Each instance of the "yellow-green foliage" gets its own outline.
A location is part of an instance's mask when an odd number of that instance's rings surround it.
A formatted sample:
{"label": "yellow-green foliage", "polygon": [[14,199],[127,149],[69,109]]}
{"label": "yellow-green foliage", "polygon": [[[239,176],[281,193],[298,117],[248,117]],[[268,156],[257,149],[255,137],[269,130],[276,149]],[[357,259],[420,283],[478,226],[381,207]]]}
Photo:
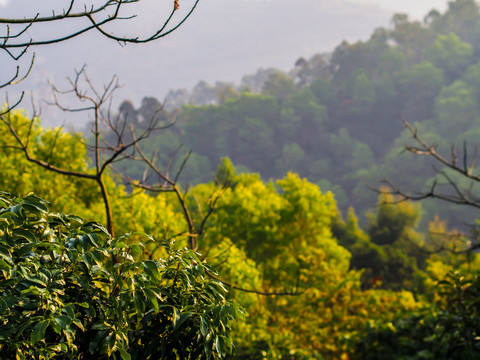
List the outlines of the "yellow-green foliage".
{"label": "yellow-green foliage", "polygon": [[[95,220],[105,223],[105,209],[97,183],[92,180],[63,175],[47,170],[28,161],[23,153],[14,148],[16,142],[6,127],[2,126],[0,130],[0,166],[2,173],[0,180],[0,189],[21,196],[33,191],[39,196],[49,200],[51,210],[69,213],[74,213],[88,220]],[[109,173],[104,178],[110,197],[114,221],[118,234],[134,231],[144,232],[157,237],[172,236],[186,230],[182,215],[174,207],[175,202],[167,195],[149,196],[143,192],[129,197],[123,186],[117,185]],[[81,134],[65,132],[62,128],[42,129],[38,118],[29,129],[30,121],[22,110],[9,113],[13,125],[25,143],[30,131],[28,147],[32,157],[49,163],[62,169],[86,173],[93,173],[92,165],[87,157],[86,141]]]}
{"label": "yellow-green foliage", "polygon": [[[341,358],[347,355],[347,339],[358,332],[373,319],[389,321],[395,316],[415,309],[419,306],[410,292],[396,292],[376,289],[362,290],[359,271],[350,269],[351,253],[340,245],[332,233],[338,213],[332,193],[324,193],[315,185],[291,173],[275,183],[265,183],[255,174],[234,175],[234,169],[227,169],[229,164],[223,162],[224,178],[231,177],[231,184],[224,191],[212,183],[197,185],[185,199],[197,227],[216,199],[221,195],[203,233],[198,239],[199,251],[207,262],[219,269],[221,278],[237,287],[262,292],[296,293],[292,296],[263,296],[257,293],[232,290],[228,295],[247,309],[247,319],[234,325],[234,337],[239,357],[262,358],[294,357],[299,358]],[[54,211],[73,212],[88,220],[96,219],[104,222],[104,204],[94,181],[63,176],[29,163],[18,150],[2,147],[0,151],[0,162],[3,172],[0,182],[0,189],[21,195],[31,191],[49,200]],[[186,245],[187,227],[179,202],[172,193],[162,193],[152,196],[142,192],[128,195],[124,187],[116,184],[107,173],[104,179],[109,192],[117,235],[136,231],[149,233],[157,238],[176,238],[180,247]],[[43,129],[35,122],[29,147],[34,156],[71,170],[90,172],[85,142],[81,135],[69,134],[57,129]],[[20,126],[22,136],[26,136],[28,121],[22,113],[14,112],[15,126]],[[152,259],[162,254],[155,243],[149,243],[143,255]],[[1,145],[11,145],[15,143],[6,129],[1,128]],[[353,212],[347,225],[360,235]],[[55,142],[56,151],[49,150]]]}
{"label": "yellow-green foliage", "polygon": [[[258,176],[243,174],[232,179],[232,185],[227,189],[217,205],[201,245],[211,258],[218,254],[221,273],[227,281],[244,288],[268,292],[297,292],[296,296],[273,296],[267,297],[234,291],[232,295],[246,307],[248,315],[245,324],[237,325],[236,344],[240,356],[264,356],[270,358],[290,356],[313,358],[340,358],[347,354],[347,342],[342,341],[361,330],[368,322],[375,318],[387,320],[418,307],[411,293],[372,289],[365,291],[361,290],[360,271],[349,271],[351,254],[339,245],[331,233],[332,221],[337,213],[335,202],[331,193],[323,194],[317,186],[291,173],[275,183],[264,183]],[[213,189],[213,185],[202,185],[192,192],[198,196],[209,194]]]}
{"label": "yellow-green foliage", "polygon": [[[36,193],[50,201],[52,207],[55,211],[76,212],[78,207],[82,215],[90,218],[93,214],[86,214],[83,206],[77,206],[81,204],[90,204],[99,200],[99,194],[93,183],[84,180],[55,175],[51,172],[46,170],[27,161],[23,153],[12,147],[17,145],[13,137],[5,126],[2,126],[0,134],[0,166],[2,173],[0,180],[0,189],[23,196],[34,189]],[[43,130],[39,124],[39,120],[36,120],[30,129],[29,125],[30,121],[22,111],[14,111],[9,114],[14,127],[18,129],[19,135],[25,143],[29,132],[31,139],[28,143],[28,148],[32,155],[40,160],[48,161],[58,166],[68,166],[68,170],[83,171],[88,170],[88,164],[84,139],[79,135],[67,133],[58,129]],[[55,144],[55,151],[50,151],[52,144]]]}

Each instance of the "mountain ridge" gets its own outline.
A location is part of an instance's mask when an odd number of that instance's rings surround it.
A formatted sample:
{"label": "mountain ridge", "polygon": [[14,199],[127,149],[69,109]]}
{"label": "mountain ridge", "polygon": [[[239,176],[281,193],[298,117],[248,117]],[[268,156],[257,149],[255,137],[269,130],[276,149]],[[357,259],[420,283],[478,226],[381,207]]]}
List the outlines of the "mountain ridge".
{"label": "mountain ridge", "polygon": [[[309,57],[319,52],[331,51],[343,40],[355,41],[367,38],[374,28],[387,25],[392,13],[374,7],[335,0],[298,0],[293,3],[289,0],[261,1],[212,0],[200,3],[192,17],[179,29],[167,37],[151,44],[121,47],[94,33],[64,43],[36,49],[36,65],[28,81],[16,90],[34,89],[36,101],[40,101],[48,89],[47,79],[61,87],[66,84],[65,78],[73,74],[73,70],[87,64],[90,77],[100,84],[107,82],[116,73],[125,87],[116,95],[117,104],[127,98],[137,103],[145,96],[152,96],[163,99],[169,90],[192,87],[202,79],[208,82],[217,81],[238,82],[242,76],[255,72],[258,68],[273,67],[288,70],[299,57]],[[43,106],[43,124],[51,125],[68,121],[65,116]],[[154,8],[155,2],[146,2],[144,23],[161,15]],[[143,23],[133,22],[130,26],[134,31]],[[6,10],[23,2],[20,0],[7,6]],[[187,9],[189,4],[186,0],[181,7]],[[50,0],[45,6],[56,3]],[[79,118],[76,123],[86,121]]]}

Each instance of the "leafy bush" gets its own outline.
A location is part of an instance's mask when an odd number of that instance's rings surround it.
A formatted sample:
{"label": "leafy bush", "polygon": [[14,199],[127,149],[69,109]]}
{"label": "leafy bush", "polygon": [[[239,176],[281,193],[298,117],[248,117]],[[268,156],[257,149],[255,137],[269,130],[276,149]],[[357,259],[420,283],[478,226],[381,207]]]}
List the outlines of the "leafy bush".
{"label": "leafy bush", "polygon": [[438,283],[438,292],[442,297],[436,307],[428,308],[419,313],[400,319],[391,323],[379,325],[371,323],[365,334],[361,334],[353,350],[352,359],[457,359],[478,359],[480,355],[480,271],[471,272],[463,271],[449,273],[446,278]]}
{"label": "leafy bush", "polygon": [[213,269],[200,261],[196,253],[188,250],[175,250],[169,243],[163,243],[167,255],[165,259],[142,260],[142,243],[133,240],[138,237],[129,234],[114,240],[100,224],[85,221],[76,216],[49,212],[45,201],[31,194],[23,198],[15,198],[6,193],[0,193],[0,359],[163,359],[224,358],[233,347],[230,335],[231,322],[243,314],[236,304],[224,300],[226,289],[208,275]]}

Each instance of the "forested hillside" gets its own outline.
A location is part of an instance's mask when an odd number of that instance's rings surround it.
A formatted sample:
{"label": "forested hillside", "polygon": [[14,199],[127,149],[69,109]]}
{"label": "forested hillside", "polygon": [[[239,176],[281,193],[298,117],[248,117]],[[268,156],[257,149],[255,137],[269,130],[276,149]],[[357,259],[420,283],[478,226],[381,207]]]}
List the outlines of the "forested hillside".
{"label": "forested hillside", "polygon": [[[156,194],[137,190],[130,194],[113,180],[118,176],[108,171],[103,177],[112,210],[112,219],[116,234],[126,234],[113,239],[103,226],[90,220],[106,224],[105,202],[100,190],[90,180],[50,171],[52,167],[85,174],[95,174],[87,156],[86,139],[55,129],[42,129],[36,119],[33,123],[20,112],[10,114],[10,124],[21,141],[28,142],[29,157],[52,166],[36,166],[14,147],[18,142],[9,128],[2,125],[0,166],[3,170],[0,187],[14,194],[26,194],[33,188],[36,194],[20,198],[2,192],[0,198],[0,285],[4,291],[0,295],[0,320],[4,325],[0,330],[0,356],[8,358],[19,352],[26,359],[34,359],[40,354],[54,358],[77,359],[85,354],[95,354],[100,359],[138,359],[177,356],[194,359],[209,354],[212,358],[271,359],[344,359],[393,358],[398,354],[420,359],[448,359],[463,354],[478,355],[478,273],[480,266],[477,254],[465,251],[469,246],[463,238],[449,232],[441,221],[431,224],[432,233],[427,237],[418,231],[419,207],[409,202],[382,206],[370,218],[366,232],[359,227],[352,208],[343,220],[332,194],[292,173],[275,182],[266,183],[256,174],[239,174],[229,160],[223,160],[215,172],[215,180],[176,193],[167,187]],[[196,252],[186,250],[193,235]],[[451,251],[438,252],[439,245]]]}
{"label": "forested hillside", "polygon": [[[322,190],[332,190],[343,212],[352,205],[360,215],[376,205],[376,194],[367,190],[367,186],[378,187],[378,180],[385,178],[395,179],[396,185],[413,190],[425,190],[436,172],[427,160],[402,153],[404,144],[412,141],[401,120],[401,114],[417,128],[422,137],[437,144],[441,150],[448,152],[451,144],[466,141],[474,148],[478,129],[480,90],[480,13],[475,1],[453,1],[444,15],[433,11],[426,16],[424,22],[410,21],[406,15],[394,15],[391,28],[376,29],[368,41],[351,44],[343,42],[330,54],[319,54],[309,59],[300,58],[288,74],[273,69],[259,70],[255,75],[245,76],[240,85],[220,83],[211,86],[203,81],[190,91],[171,91],[162,116],[176,120],[175,126],[151,139],[152,147],[159,148],[163,154],[172,153],[178,145],[183,144],[183,149],[193,151],[181,179],[184,183],[195,184],[208,180],[222,157],[229,157],[240,171],[259,173],[264,180],[281,178],[289,171],[293,171],[319,185]],[[132,118],[139,126],[160,107],[160,102],[147,96],[138,109],[126,100],[120,108],[120,114]],[[464,213],[424,204],[429,220],[437,213],[444,219],[449,218],[450,224],[460,226],[473,219]]]}

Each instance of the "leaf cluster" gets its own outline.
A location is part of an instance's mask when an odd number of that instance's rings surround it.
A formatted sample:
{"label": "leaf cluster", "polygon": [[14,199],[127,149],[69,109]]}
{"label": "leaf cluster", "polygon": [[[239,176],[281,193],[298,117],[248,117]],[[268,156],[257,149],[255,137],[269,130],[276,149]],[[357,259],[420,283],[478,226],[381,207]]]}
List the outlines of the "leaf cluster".
{"label": "leaf cluster", "polygon": [[433,308],[426,308],[405,318],[401,318],[391,322],[382,324],[371,322],[364,333],[357,338],[352,353],[352,359],[378,359],[382,358],[397,359],[476,359],[480,354],[480,323],[479,319],[480,307],[480,274],[477,270],[472,273],[464,270],[449,272],[445,278],[437,283],[441,299]]}
{"label": "leaf cluster", "polygon": [[207,271],[214,273],[214,269],[201,262],[196,253],[188,250],[174,250],[169,243],[162,243],[167,255],[165,259],[143,260],[143,244],[133,240],[132,233],[113,240],[104,227],[94,222],[86,222],[76,216],[48,212],[47,202],[31,194],[19,199],[5,193],[0,193],[0,357],[7,359],[129,359],[222,358],[233,349],[230,333],[232,321],[242,316],[242,309],[225,299],[226,289],[207,275]]}

